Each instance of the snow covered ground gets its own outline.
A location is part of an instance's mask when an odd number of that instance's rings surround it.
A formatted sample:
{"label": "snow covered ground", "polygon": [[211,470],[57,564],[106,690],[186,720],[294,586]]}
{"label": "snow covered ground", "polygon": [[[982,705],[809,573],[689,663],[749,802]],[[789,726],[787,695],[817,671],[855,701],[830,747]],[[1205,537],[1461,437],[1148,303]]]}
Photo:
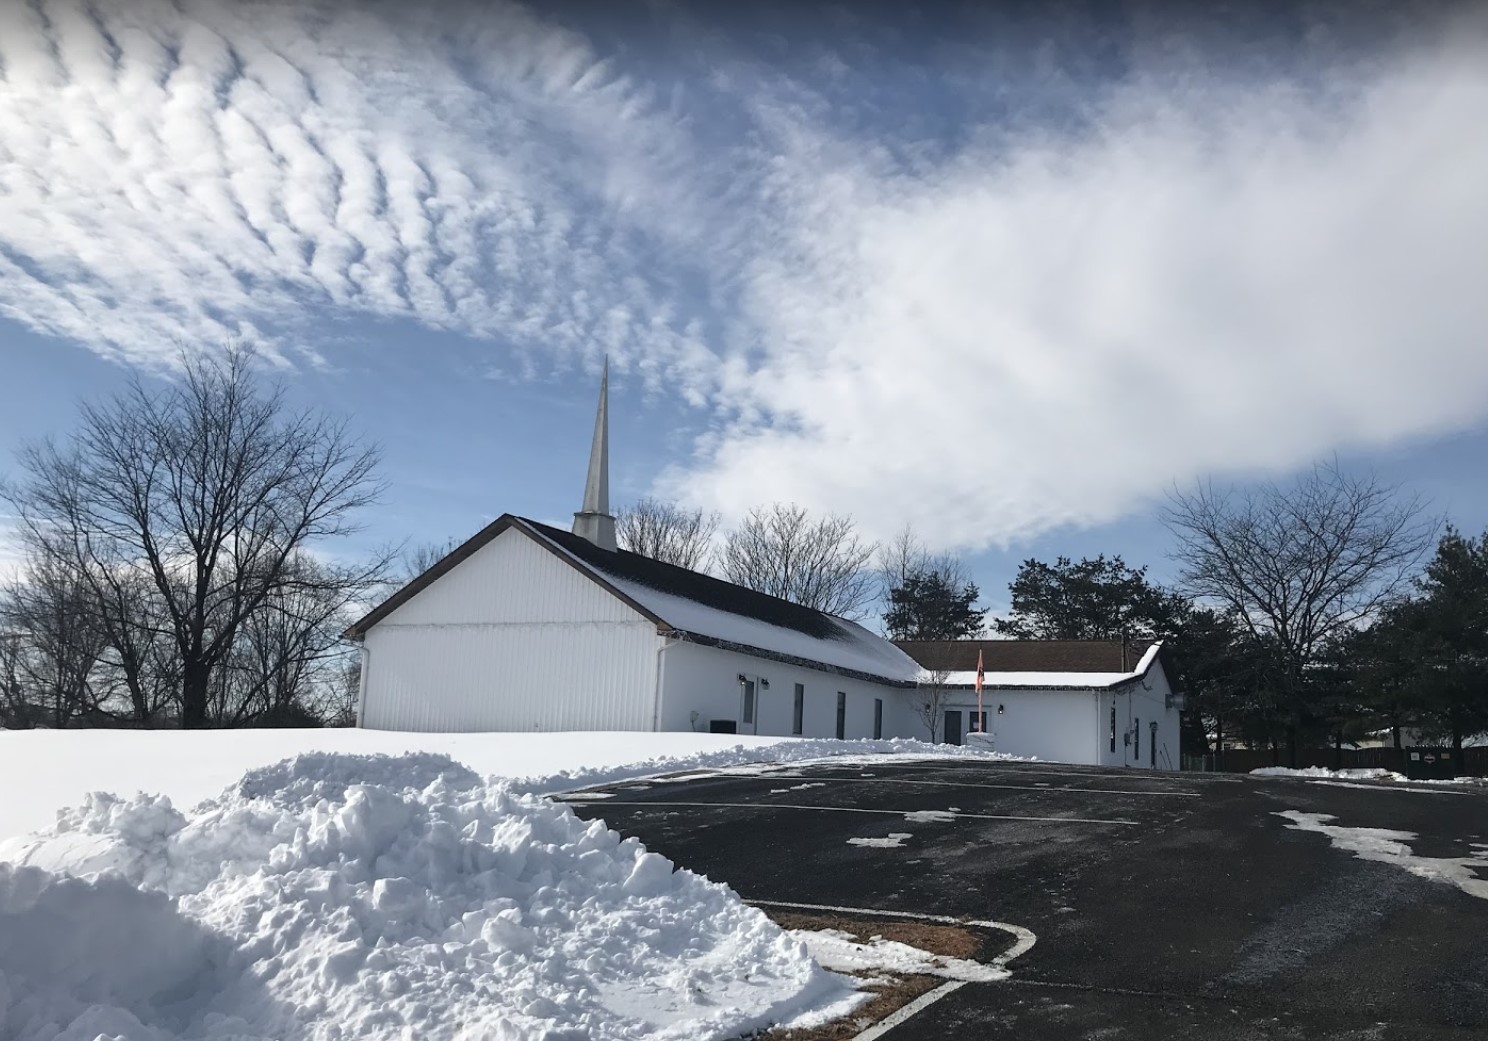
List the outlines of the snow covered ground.
{"label": "snow covered ground", "polygon": [[[821,967],[812,951],[835,967],[899,969],[925,961],[913,948],[785,932],[723,885],[699,877],[538,793],[661,771],[846,756],[986,755],[907,741],[847,742],[663,734],[420,735],[353,731],[270,731],[207,733],[0,732],[0,836],[0,931],[0,1037],[10,1041],[388,1041],[413,1037],[435,1041],[730,1038],[772,1025],[809,1025],[847,1013],[865,997],[855,981]],[[973,964],[943,963],[938,971],[956,978],[995,978]],[[151,794],[80,794],[104,789]]]}
{"label": "snow covered ground", "polygon": [[932,745],[912,740],[854,741],[682,733],[612,732],[527,733],[412,733],[351,729],[282,729],[186,732],[174,731],[0,731],[0,815],[0,841],[51,825],[59,810],[79,804],[92,791],[163,794],[182,809],[214,796],[248,771],[308,752],[398,755],[413,752],[444,754],[481,775],[509,778],[524,792],[547,793],[653,773],[764,762],[795,762],[844,754],[959,755],[1010,758],[960,746]]}

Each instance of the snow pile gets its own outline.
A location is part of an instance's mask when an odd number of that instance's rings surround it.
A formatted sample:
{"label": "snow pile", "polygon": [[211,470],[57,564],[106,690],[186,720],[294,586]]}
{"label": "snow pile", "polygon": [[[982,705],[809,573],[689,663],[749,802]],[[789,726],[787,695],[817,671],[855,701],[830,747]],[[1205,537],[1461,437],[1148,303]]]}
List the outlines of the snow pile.
{"label": "snow pile", "polygon": [[869,756],[969,756],[992,760],[1013,758],[962,747],[908,740],[854,741],[667,732],[418,733],[354,729],[276,729],[225,731],[6,731],[0,738],[0,850],[0,860],[5,859],[4,839],[50,826],[62,808],[80,803],[93,790],[168,794],[177,806],[190,806],[214,796],[245,773],[295,755],[329,752],[357,755],[427,753],[446,755],[484,776],[518,779],[522,791],[549,792],[664,772],[775,762],[786,763],[842,756],[850,761]]}
{"label": "snow pile", "polygon": [[1360,780],[1403,782],[1414,784],[1461,785],[1473,785],[1488,786],[1488,778],[1462,776],[1451,779],[1412,779],[1400,773],[1381,768],[1332,769],[1320,767],[1294,768],[1268,767],[1255,769],[1250,772],[1252,776],[1295,777],[1315,779]]}
{"label": "snow pile", "polygon": [[902,975],[930,975],[967,982],[996,982],[1007,978],[1012,974],[1002,966],[940,955],[907,944],[875,937],[866,943],[856,940],[851,934],[837,930],[793,930],[792,935],[804,944],[819,964],[836,971],[857,973],[886,972]]}
{"label": "snow pile", "polygon": [[251,772],[218,797],[183,815],[164,797],[95,795],[41,836],[10,845],[11,864],[0,863],[0,1036],[10,1041],[257,1041],[369,1041],[412,1038],[495,1041],[731,1037],[775,1023],[810,1023],[848,1010],[861,998],[849,982],[814,964],[802,944],[731,893],[569,809],[482,779],[444,756],[369,757],[314,754]]}

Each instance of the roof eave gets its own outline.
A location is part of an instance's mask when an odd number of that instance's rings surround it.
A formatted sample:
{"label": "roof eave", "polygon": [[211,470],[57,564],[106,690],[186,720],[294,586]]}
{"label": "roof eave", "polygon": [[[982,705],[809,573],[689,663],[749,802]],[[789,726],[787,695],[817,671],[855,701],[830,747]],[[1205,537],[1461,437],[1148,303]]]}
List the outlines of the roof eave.
{"label": "roof eave", "polygon": [[513,524],[518,518],[508,513],[502,515],[408,582],[343,632],[342,638],[360,641],[370,629],[441,577],[487,544]]}
{"label": "roof eave", "polygon": [[516,515],[507,513],[498,518],[405,585],[386,600],[343,632],[343,638],[361,641],[368,631],[439,578],[467,559],[509,528],[515,528],[559,559],[661,628],[668,626],[666,622],[607,581],[600,572],[553,542]]}
{"label": "roof eave", "polygon": [[703,645],[794,665],[862,681],[906,690],[915,689],[918,685],[916,681],[888,677],[816,660],[680,629],[665,630],[664,635]]}

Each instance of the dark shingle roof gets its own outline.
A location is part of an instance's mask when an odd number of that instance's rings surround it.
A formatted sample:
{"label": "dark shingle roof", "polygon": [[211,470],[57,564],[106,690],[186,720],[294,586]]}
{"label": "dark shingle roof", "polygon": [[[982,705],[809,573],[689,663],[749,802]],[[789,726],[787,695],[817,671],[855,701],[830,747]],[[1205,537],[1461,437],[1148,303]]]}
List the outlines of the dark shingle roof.
{"label": "dark shingle roof", "polygon": [[624,550],[612,551],[603,549],[568,531],[523,518],[524,523],[577,558],[607,574],[723,611],[796,631],[818,639],[844,640],[843,630],[828,614],[693,571]]}
{"label": "dark shingle roof", "polygon": [[691,640],[898,686],[912,686],[919,667],[904,652],[859,624],[700,573],[625,551],[607,551],[570,532],[506,513],[466,541],[348,628],[344,635],[356,639],[509,528],[516,527],[570,565],[606,586],[612,593],[664,629]]}
{"label": "dark shingle roof", "polygon": [[972,672],[977,668],[978,651],[982,651],[984,672],[1114,673],[1134,671],[1153,641],[1135,640],[1127,642],[1124,662],[1121,641],[1075,640],[1028,641],[1018,640],[960,640],[956,641],[895,641],[896,645],[925,669],[958,672]]}

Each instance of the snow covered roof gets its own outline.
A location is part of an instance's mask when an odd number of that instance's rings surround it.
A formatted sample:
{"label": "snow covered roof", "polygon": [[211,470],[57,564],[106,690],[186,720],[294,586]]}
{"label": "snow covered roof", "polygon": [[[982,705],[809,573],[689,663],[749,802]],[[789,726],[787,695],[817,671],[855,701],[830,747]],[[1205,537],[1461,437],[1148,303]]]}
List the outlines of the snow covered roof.
{"label": "snow covered roof", "polygon": [[670,629],[703,642],[906,687],[914,685],[920,671],[915,661],[890,641],[849,620],[742,587],[717,578],[623,550],[607,551],[572,533],[518,517],[521,524],[593,572],[617,592]]}
{"label": "snow covered roof", "polygon": [[[936,645],[936,652],[915,654],[921,661],[930,663],[921,671],[920,680],[925,683],[938,674],[942,686],[954,688],[974,688],[976,679],[975,663],[978,647],[982,650],[985,689],[1107,689],[1137,680],[1149,670],[1159,655],[1161,642],[1141,641],[1141,658],[1135,659],[1131,643],[1127,647],[1133,666],[1125,671],[1079,669],[1069,666],[1097,661],[1104,657],[1099,648],[1115,649],[1119,661],[1120,641],[924,641]],[[1002,666],[1008,660],[1061,662],[1065,668],[1045,670],[1030,669],[1010,670]],[[971,669],[945,668],[969,656],[972,665]],[[952,651],[947,645],[961,645]],[[998,648],[989,654],[988,647]],[[1073,647],[1068,645],[1097,645]]]}
{"label": "snow covered roof", "polygon": [[888,640],[851,621],[696,572],[626,551],[603,549],[576,534],[507,513],[471,538],[345,631],[349,638],[358,638],[402,604],[506,530],[515,526],[656,622],[659,628],[694,641],[902,687],[914,687],[921,669],[912,658]]}

